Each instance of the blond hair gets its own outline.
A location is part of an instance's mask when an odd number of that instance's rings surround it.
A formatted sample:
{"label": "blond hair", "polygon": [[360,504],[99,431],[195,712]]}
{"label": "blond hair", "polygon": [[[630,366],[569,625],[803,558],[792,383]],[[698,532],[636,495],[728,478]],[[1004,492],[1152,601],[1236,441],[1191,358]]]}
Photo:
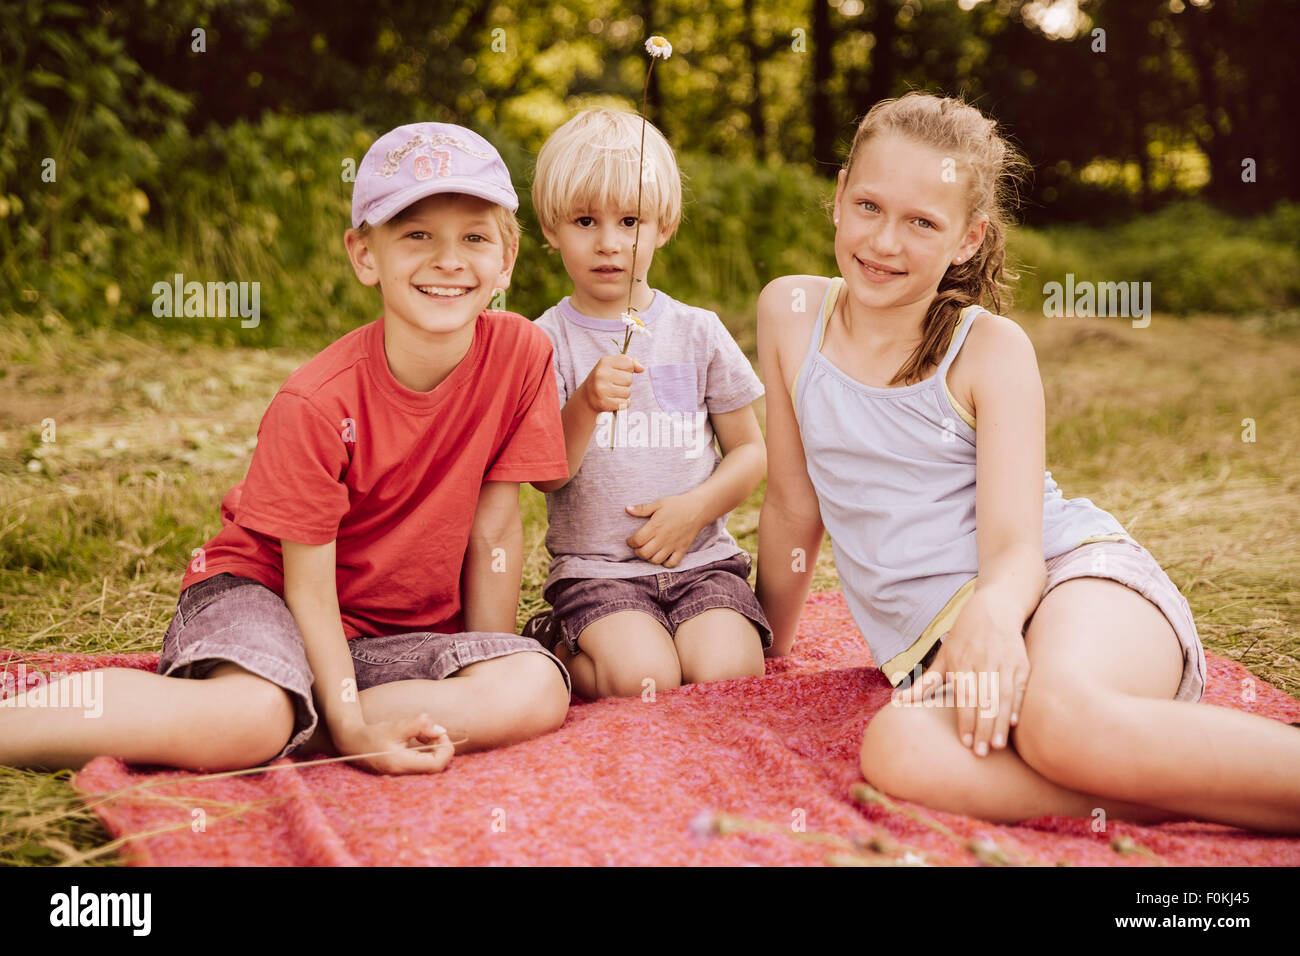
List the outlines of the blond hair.
{"label": "blond hair", "polygon": [[643,124],[640,114],[604,108],[594,108],[581,111],[551,134],[538,155],[532,188],[534,209],[543,228],[551,230],[577,212],[612,206],[622,209],[636,210],[640,178],[642,218],[652,215],[671,236],[681,222],[681,178],[671,146],[653,124],[644,123],[644,170],[639,177]]}
{"label": "blond hair", "polygon": [[939,151],[956,161],[956,168],[966,173],[969,181],[965,228],[983,216],[989,221],[981,245],[966,261],[948,266],[923,322],[921,343],[888,383],[892,386],[921,380],[925,371],[943,359],[963,308],[979,303],[998,313],[1011,304],[1010,288],[1003,278],[1014,280],[1017,274],[1006,269],[1006,238],[1018,186],[1029,166],[1013,145],[998,132],[996,122],[961,100],[914,91],[901,97],[877,102],[860,122],[844,167],[847,179],[861,147],[874,136],[895,132]]}

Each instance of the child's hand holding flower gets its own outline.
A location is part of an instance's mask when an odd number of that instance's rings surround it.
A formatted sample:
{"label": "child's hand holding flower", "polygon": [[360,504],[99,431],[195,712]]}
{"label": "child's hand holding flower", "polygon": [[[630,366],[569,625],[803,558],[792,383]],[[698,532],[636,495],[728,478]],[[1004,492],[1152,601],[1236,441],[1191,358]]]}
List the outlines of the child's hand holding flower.
{"label": "child's hand holding flower", "polygon": [[629,403],[634,374],[645,370],[635,356],[620,353],[602,356],[579,388],[590,408],[598,414],[602,412],[613,412],[626,407]]}

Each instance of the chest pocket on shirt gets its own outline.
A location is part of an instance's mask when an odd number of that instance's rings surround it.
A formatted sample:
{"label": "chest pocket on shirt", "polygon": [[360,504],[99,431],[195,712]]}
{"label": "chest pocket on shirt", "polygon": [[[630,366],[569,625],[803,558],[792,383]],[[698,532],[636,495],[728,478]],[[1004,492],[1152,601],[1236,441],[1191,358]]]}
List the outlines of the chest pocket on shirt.
{"label": "chest pocket on shirt", "polygon": [[654,365],[648,368],[655,397],[661,408],[670,412],[695,412],[698,408],[697,383],[697,368],[694,363]]}

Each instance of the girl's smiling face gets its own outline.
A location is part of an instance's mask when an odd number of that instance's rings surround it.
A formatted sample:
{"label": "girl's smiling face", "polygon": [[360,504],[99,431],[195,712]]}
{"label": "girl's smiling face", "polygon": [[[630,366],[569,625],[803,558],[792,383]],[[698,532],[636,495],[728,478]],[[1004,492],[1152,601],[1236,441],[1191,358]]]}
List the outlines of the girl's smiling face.
{"label": "girl's smiling face", "polygon": [[969,173],[936,149],[895,132],[875,135],[860,146],[849,174],[840,171],[834,208],[837,225],[835,249],[838,266],[856,300],[877,308],[927,307],[948,267],[968,259],[982,243],[987,220],[981,217],[968,224]]}

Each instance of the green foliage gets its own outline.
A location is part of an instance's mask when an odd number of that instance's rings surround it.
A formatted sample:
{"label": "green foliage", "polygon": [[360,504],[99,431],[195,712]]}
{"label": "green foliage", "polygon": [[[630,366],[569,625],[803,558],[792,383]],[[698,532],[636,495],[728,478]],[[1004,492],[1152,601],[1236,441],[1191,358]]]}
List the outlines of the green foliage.
{"label": "green foliage", "polygon": [[[380,314],[380,294],[358,284],[346,259],[341,236],[350,222],[351,183],[343,179],[345,161],[358,162],[377,132],[347,114],[294,117],[268,113],[257,123],[240,122],[193,137],[169,130],[121,155],[102,188],[119,198],[78,204],[66,241],[41,258],[38,232],[27,216],[6,219],[24,222],[25,242],[5,249],[4,266],[12,278],[0,295],[12,311],[62,314],[79,327],[117,325],[147,340],[321,346]],[[1015,298],[1024,309],[1038,306],[1043,283],[1073,273],[1078,281],[1150,281],[1158,311],[1239,313],[1292,308],[1300,303],[1300,205],[1282,204],[1269,216],[1240,221],[1192,201],[1108,229],[1062,226],[1013,232],[1012,256],[1026,267]],[[681,300],[733,314],[749,314],[762,285],[779,274],[833,272],[832,234],[824,209],[831,186],[800,166],[730,160],[705,154],[682,155],[686,200],[683,224],[669,244],[657,253],[651,282]],[[521,144],[491,128],[483,130],[503,152],[520,196],[524,233],[507,307],[533,318],[572,289],[557,253],[548,248],[535,221],[528,187],[533,157]],[[187,280],[259,282],[261,324],[244,329],[238,318],[161,318],[153,316],[154,283],[170,283],[177,272]],[[60,215],[60,199],[37,195],[26,205]]]}
{"label": "green foliage", "polygon": [[[552,6],[527,17],[491,3],[456,13],[444,11],[421,29],[468,73],[449,86],[428,72],[405,13],[357,31],[357,44],[374,46],[388,76],[345,44],[351,13],[324,3],[318,20],[277,0],[259,0],[233,9],[213,0],[181,0],[174,19],[159,25],[153,0],[129,0],[116,9],[22,0],[0,7],[0,309],[21,315],[64,315],[75,327],[116,326],[146,341],[321,346],[379,314],[380,294],[357,283],[342,249],[352,190],[342,173],[383,129],[375,117],[458,119],[473,124],[501,149],[519,191],[524,232],[507,308],[534,317],[571,289],[557,253],[547,248],[533,214],[528,188],[536,149],[558,115],[590,101],[619,102],[639,84],[646,60],[638,46],[645,24],[592,0],[579,12]],[[652,282],[677,298],[734,315],[748,315],[764,282],[784,273],[832,271],[831,232],[823,207],[832,186],[802,163],[749,158],[790,151],[771,145],[805,137],[782,119],[800,90],[785,17],[733,7],[678,16],[677,55],[656,72],[651,109],[678,147],[686,187],[684,220],[676,237],[657,254]],[[1200,203],[1187,203],[1104,229],[1058,226],[1019,230],[1011,247],[1028,268],[1018,287],[1022,307],[1038,305],[1043,282],[1069,274],[1096,281],[1150,281],[1159,311],[1240,313],[1294,308],[1300,298],[1300,206],[1285,203],[1257,220],[1233,220]],[[245,329],[238,318],[154,317],[155,286],[180,273],[186,281],[258,283],[261,323]],[[767,79],[782,78],[762,105],[779,128],[765,141],[744,149],[745,83],[728,81],[716,106],[701,86],[751,55],[762,58]],[[969,71],[987,50],[972,39],[990,30],[1000,50],[1016,35],[988,11],[969,23],[951,12],[900,28],[899,45],[914,33],[944,47],[971,39]],[[282,61],[313,23],[309,47],[315,74],[337,66],[339,75],[304,83],[301,100],[251,115],[246,80],[257,74],[285,97],[296,88]],[[244,103],[224,125],[191,110],[192,98],[210,104],[213,91],[193,87],[198,74],[211,86],[215,69],[229,69]],[[181,21],[207,25],[212,54],[192,54]],[[321,103],[337,102],[338,77],[375,97],[356,95],[346,111],[320,112]],[[1093,154],[1085,150],[1054,169],[1059,187]],[[877,78],[847,72],[847,91],[886,89]],[[934,76],[951,87],[966,75],[947,61]],[[905,56],[893,66],[916,81],[927,74]],[[759,45],[743,55],[736,39],[752,28]],[[1000,113],[1014,121],[1028,101],[1013,98]],[[545,94],[549,112],[512,109]],[[506,37],[503,51],[488,49],[493,35]],[[1105,197],[1089,195],[1086,205],[1099,210]]]}
{"label": "green foliage", "polygon": [[772,278],[793,273],[825,274],[834,269],[833,232],[824,204],[832,196],[829,184],[799,166],[771,163],[740,162],[694,153],[682,158],[685,200],[684,220],[677,235],[656,257],[657,284],[684,301],[730,311],[751,312],[759,292]]}
{"label": "green foliage", "polygon": [[1241,220],[1216,211],[1203,202],[1187,201],[1110,228],[1067,226],[1016,230],[1011,239],[1012,255],[1027,267],[1015,291],[1017,306],[1032,309],[1041,305],[1043,284],[1053,281],[1063,282],[1067,273],[1073,273],[1076,282],[1150,282],[1154,310],[1181,315],[1199,312],[1245,314],[1291,309],[1300,306],[1300,204],[1281,203],[1269,215]]}
{"label": "green foliage", "polygon": [[[762,285],[776,274],[834,269],[823,203],[831,187],[801,163],[750,157],[807,154],[805,57],[794,53],[789,36],[803,18],[749,4],[688,11],[667,3],[655,25],[599,0],[523,14],[492,2],[439,11],[432,19],[386,0],[361,24],[348,6],[326,0],[309,10],[272,0],[230,6],[214,0],[177,0],[164,21],[154,0],[88,7],[44,0],[20,0],[0,10],[0,309],[33,315],[62,314],[79,327],[115,324],[145,339],[321,345],[378,314],[379,295],[358,285],[340,248],[351,196],[341,165],[360,156],[383,124],[426,117],[471,123],[499,146],[518,185],[525,231],[507,307],[534,317],[570,289],[557,255],[545,247],[527,193],[535,150],[557,119],[581,104],[635,100],[645,64],[640,38],[649,26],[675,34],[676,55],[653,76],[650,110],[678,147],[686,180],[685,218],[677,237],[657,255],[654,283],[682,300],[745,315]],[[1067,78],[1048,67],[1062,56],[1105,88],[1164,77],[1175,28],[1203,43],[1204,11],[1155,14],[1140,78],[1118,75],[1083,44],[1050,41],[985,8],[971,18],[950,9],[890,21],[874,3],[864,21],[834,13],[831,29],[859,22],[889,49],[868,71],[842,70],[831,97],[844,128],[870,97],[897,92],[899,82],[998,94],[1000,118],[1052,137],[1026,143],[1039,161],[1068,153],[1041,171],[1061,213],[1071,204],[1123,214],[1133,197],[1087,190],[1077,171],[1095,158],[1099,133],[1120,163],[1151,136],[1111,106],[1093,118],[1064,117],[1073,139],[1038,105]],[[1173,312],[1282,310],[1296,305],[1300,216],[1294,204],[1247,224],[1192,203],[1100,231],[1056,226],[1019,232],[1014,247],[1032,271],[1020,284],[1022,305],[1036,305],[1044,281],[1070,273],[1103,281],[1152,281],[1157,309]],[[258,282],[262,322],[245,329],[237,319],[155,318],[153,288],[177,275],[202,282]],[[1146,14],[1107,2],[1097,15],[1124,36],[1137,36]],[[1185,141],[1187,122],[1163,115],[1148,95],[1141,103],[1146,119]],[[205,26],[210,53],[190,49],[188,23]],[[963,50],[962,56],[916,60],[914,48]],[[1180,96],[1174,108],[1196,117],[1195,97]],[[1169,81],[1185,93],[1193,75],[1185,68]],[[1008,68],[1021,48],[1029,55],[1020,74]],[[746,125],[766,115],[764,137]],[[1024,91],[1000,90],[1005,81],[1028,83]]]}
{"label": "green foliage", "polygon": [[166,173],[158,155],[159,145],[183,135],[180,120],[188,108],[188,98],[154,81],[123,51],[123,43],[106,26],[106,17],[69,4],[29,1],[0,5],[0,217],[0,306],[33,311],[42,303],[70,314],[84,313],[97,302],[103,303],[104,277],[117,274],[137,257],[126,248],[145,234],[149,187],[161,188]]}
{"label": "green foliage", "polygon": [[[132,286],[135,316],[209,340],[247,344],[278,344],[334,338],[378,315],[378,292],[359,285],[347,261],[342,236],[350,224],[351,183],[343,180],[345,160],[357,165],[375,135],[348,116],[321,114],[297,118],[268,113],[256,124],[241,121],[226,129],[213,126],[199,139],[170,141],[163,156],[173,180],[159,197],[160,243]],[[238,319],[154,319],[151,308],[153,282],[170,282],[175,272],[199,281],[257,281],[260,288],[261,324],[244,329]]]}

